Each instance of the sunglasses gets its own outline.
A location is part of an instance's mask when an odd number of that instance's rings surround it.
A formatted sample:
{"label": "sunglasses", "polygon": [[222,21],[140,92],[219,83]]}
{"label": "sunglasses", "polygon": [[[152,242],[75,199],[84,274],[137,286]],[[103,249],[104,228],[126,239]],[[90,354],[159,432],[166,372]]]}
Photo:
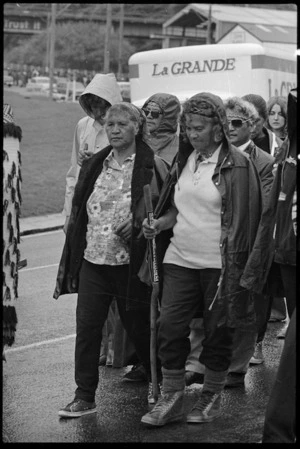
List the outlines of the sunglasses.
{"label": "sunglasses", "polygon": [[151,117],[155,119],[157,119],[162,113],[163,112],[149,110],[145,109],[143,109],[144,112],[147,118],[151,113]]}
{"label": "sunglasses", "polygon": [[231,119],[233,120],[228,120],[228,124],[234,127],[235,128],[241,128],[243,125],[245,123],[251,120],[249,119],[245,120],[239,119]]}

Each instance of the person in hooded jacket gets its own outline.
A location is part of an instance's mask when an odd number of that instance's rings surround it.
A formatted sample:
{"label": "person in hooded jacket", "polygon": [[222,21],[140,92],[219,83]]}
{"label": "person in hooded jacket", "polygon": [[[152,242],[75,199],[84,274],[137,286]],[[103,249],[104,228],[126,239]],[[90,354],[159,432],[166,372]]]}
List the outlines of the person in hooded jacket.
{"label": "person in hooded jacket", "polygon": [[[71,161],[71,166],[68,171],[66,177],[66,186],[63,213],[66,216],[64,228],[65,234],[67,231],[75,186],[77,182],[82,162],[88,159],[94,154],[98,152],[109,144],[106,132],[104,126],[106,114],[110,106],[122,101],[120,89],[114,74],[109,72],[108,74],[96,74],[87,86],[79,99],[79,103],[81,107],[87,115],[78,121],[74,134]],[[119,316],[118,311],[113,301],[109,311],[108,319],[103,329],[103,336],[99,364],[116,367],[121,367],[130,362],[130,359],[135,357],[135,353],[133,345],[128,338],[124,330]],[[118,334],[118,339],[113,338]]]}
{"label": "person in hooded jacket", "polygon": [[145,138],[146,143],[149,145],[156,154],[171,164],[174,157],[178,150],[179,142],[179,118],[181,107],[179,100],[175,95],[164,93],[158,93],[149,97],[144,104],[142,108],[147,118],[147,122],[149,134]]}
{"label": "person in hooded jacket", "polygon": [[108,145],[108,140],[104,126],[106,113],[111,105],[122,101],[121,91],[113,73],[107,74],[96,74],[87,86],[79,99],[79,104],[87,115],[79,120],[75,128],[71,158],[71,165],[66,176],[66,186],[63,213],[66,217],[64,231],[66,232],[71,211],[73,194],[76,183],[78,179],[80,168],[83,160],[87,159]]}
{"label": "person in hooded jacket", "polygon": [[221,397],[231,359],[234,329],[241,326],[255,328],[256,316],[252,297],[240,287],[239,282],[256,236],[262,209],[262,194],[259,176],[253,161],[230,143],[226,112],[221,98],[210,93],[199,93],[189,99],[183,106],[179,150],[173,161],[170,171],[166,179],[154,214],[155,218],[152,227],[144,220],[143,229],[146,238],[151,239],[172,228],[173,233],[163,259],[163,283],[158,326],[158,355],[162,365],[163,383],[163,394],[152,410],[142,417],[141,422],[151,426],[161,426],[184,418],[183,405],[185,382],[185,364],[190,348],[189,336],[190,322],[201,305],[205,335],[200,361],[205,367],[204,383],[200,398],[186,417],[187,423],[203,423],[213,421],[221,414]]}
{"label": "person in hooded jacket", "polygon": [[[176,96],[165,93],[158,93],[149,97],[144,104],[142,109],[145,114],[147,122],[147,132],[144,136],[144,140],[154,152],[157,155],[170,164],[178,150],[179,142],[179,135],[178,130],[179,122],[179,118],[181,107],[180,103]],[[134,364],[131,370],[124,374],[123,379],[125,381],[136,382],[145,381],[145,369],[142,364],[139,363],[135,365]]]}

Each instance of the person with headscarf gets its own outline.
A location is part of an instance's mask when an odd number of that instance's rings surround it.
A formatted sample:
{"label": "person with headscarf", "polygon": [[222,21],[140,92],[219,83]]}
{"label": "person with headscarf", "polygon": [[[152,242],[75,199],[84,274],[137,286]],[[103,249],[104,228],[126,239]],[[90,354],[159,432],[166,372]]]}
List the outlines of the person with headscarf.
{"label": "person with headscarf", "polygon": [[156,93],[147,99],[142,108],[146,116],[148,129],[149,133],[145,137],[145,141],[156,154],[171,164],[174,157],[178,150],[179,140],[179,119],[181,108],[180,102],[175,95],[164,93]]}
{"label": "person with headscarf", "polygon": [[[112,300],[116,298],[118,309],[123,325],[134,344],[138,356],[146,368],[151,383],[150,352],[150,307],[151,287],[141,281],[137,275],[143,262],[147,244],[142,232],[142,222],[146,216],[143,187],[150,184],[153,204],[156,205],[162,184],[168,172],[168,166],[165,161],[157,156],[143,140],[146,128],[146,119],[141,110],[126,102],[111,106],[107,114],[105,127],[110,144],[83,163],[75,189],[70,219],[58,272],[54,298],[69,293],[78,293],[76,318],[75,368],[75,380],[77,387],[74,400],[59,411],[59,416],[65,418],[74,418],[96,412],[95,395],[99,380],[98,365],[103,326]],[[157,363],[159,377],[160,367]]]}
{"label": "person with headscarf", "polygon": [[16,306],[18,297],[18,272],[20,260],[20,251],[19,247],[20,241],[20,207],[22,202],[21,189],[22,178],[21,171],[21,161],[20,144],[22,137],[22,131],[20,127],[15,124],[12,108],[10,104],[4,104],[3,107],[3,295],[3,328],[2,357],[5,361],[4,347],[13,345],[15,341],[15,335],[18,321],[17,318]]}
{"label": "person with headscarf", "polygon": [[184,418],[185,363],[190,350],[189,334],[191,321],[198,309],[202,307],[204,332],[205,336],[200,361],[205,367],[204,383],[200,398],[186,417],[187,423],[203,423],[212,421],[221,415],[221,397],[231,359],[234,330],[238,327],[255,327],[255,312],[252,298],[238,284],[256,236],[262,208],[262,193],[257,170],[248,156],[231,145],[225,108],[220,97],[209,93],[199,93],[190,98],[183,106],[179,149],[163,187],[159,200],[154,212],[154,223],[150,227],[144,219],[143,230],[146,238],[151,239],[172,228],[172,236],[163,259],[163,284],[158,325],[158,354],[162,367],[163,383],[163,394],[152,410],[142,417],[141,423],[152,426],[161,426]]}
{"label": "person with headscarf", "polygon": [[[170,164],[178,150],[179,140],[179,135],[178,131],[179,123],[179,118],[181,107],[180,103],[175,95],[163,93],[157,93],[148,98],[142,107],[142,109],[146,117],[147,123],[147,131],[144,135],[144,140],[154,152],[157,155],[162,158]],[[145,370],[142,364],[135,364],[131,370],[124,374],[123,379],[125,381],[135,382],[144,381],[145,377]]]}

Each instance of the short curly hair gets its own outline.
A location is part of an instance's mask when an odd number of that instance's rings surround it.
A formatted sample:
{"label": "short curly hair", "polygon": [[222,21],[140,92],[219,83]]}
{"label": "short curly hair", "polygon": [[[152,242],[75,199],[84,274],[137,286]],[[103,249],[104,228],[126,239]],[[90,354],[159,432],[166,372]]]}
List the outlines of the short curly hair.
{"label": "short curly hair", "polygon": [[230,111],[234,115],[241,118],[248,119],[253,123],[258,119],[258,112],[254,105],[251,103],[239,97],[229,97],[224,103],[226,111],[226,113]]}

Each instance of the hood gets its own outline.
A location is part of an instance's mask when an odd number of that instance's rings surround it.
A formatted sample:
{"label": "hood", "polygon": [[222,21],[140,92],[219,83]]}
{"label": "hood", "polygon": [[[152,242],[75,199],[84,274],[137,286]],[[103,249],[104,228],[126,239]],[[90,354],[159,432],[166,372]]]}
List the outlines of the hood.
{"label": "hood", "polygon": [[[231,145],[229,135],[229,128],[226,114],[226,110],[222,99],[218,96],[211,93],[204,92],[195,95],[188,100],[183,106],[183,111],[189,112],[193,112],[193,108],[196,114],[202,115],[208,117],[218,117],[218,118],[223,130],[225,140],[227,141],[227,146],[230,147]],[[185,127],[184,116],[182,116],[183,120],[182,121],[183,131]]]}
{"label": "hood", "polygon": [[179,118],[181,107],[180,103],[177,97],[171,94],[163,93],[158,93],[149,97],[143,105],[142,108],[145,108],[149,102],[154,102],[159,105],[163,112],[163,116],[159,128],[152,133],[147,139],[148,145],[155,151],[157,151],[164,148],[172,141],[178,130]]}
{"label": "hood", "polygon": [[79,103],[88,116],[94,118],[92,113],[85,99],[85,94],[90,93],[102,98],[108,102],[112,105],[123,101],[119,86],[113,73],[107,74],[96,74],[89,84],[86,87],[79,99]]}

